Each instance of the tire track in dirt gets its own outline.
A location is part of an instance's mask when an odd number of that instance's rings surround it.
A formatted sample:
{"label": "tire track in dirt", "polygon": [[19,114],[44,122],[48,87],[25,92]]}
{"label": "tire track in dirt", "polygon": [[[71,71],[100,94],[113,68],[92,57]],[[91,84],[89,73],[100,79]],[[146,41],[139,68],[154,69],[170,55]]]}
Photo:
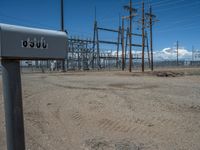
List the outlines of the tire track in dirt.
{"label": "tire track in dirt", "polygon": [[[25,112],[26,119],[27,123],[27,127],[31,128],[32,131],[34,129],[36,134],[39,135],[44,135],[45,133],[45,126],[44,128],[43,124],[49,123],[43,119],[45,118],[42,118],[40,113],[38,112]],[[38,142],[38,139],[33,137],[29,132],[26,132],[27,136],[28,134],[27,138],[30,142],[30,146],[29,144],[28,147],[31,146],[29,147],[37,149],[41,148],[42,150],[46,150],[46,149],[42,144],[41,145],[39,140]]]}
{"label": "tire track in dirt", "polygon": [[124,124],[123,125],[121,121],[114,121],[110,119],[101,119],[103,120],[99,120],[98,123],[98,127],[105,130],[113,132],[122,132],[126,133],[132,131],[133,128]]}
{"label": "tire track in dirt", "polygon": [[137,84],[123,83],[118,83],[114,84],[110,84],[107,86],[114,87],[116,89],[123,89],[138,90],[143,90],[147,89],[158,88],[158,85],[147,85]]}
{"label": "tire track in dirt", "polygon": [[[27,133],[28,136],[26,137],[28,137],[28,141],[31,141],[31,144],[26,146],[28,150],[31,150],[31,148],[36,148],[37,145],[37,150],[39,146],[42,150],[46,150],[46,148],[37,142],[31,134]],[[33,146],[34,145],[36,146]],[[30,147],[30,148],[29,149],[29,147]]]}
{"label": "tire track in dirt", "polygon": [[105,109],[105,104],[99,101],[98,101],[92,100],[94,101],[89,101],[88,105],[89,103],[89,110],[97,112],[99,112],[103,111],[104,107]]}
{"label": "tire track in dirt", "polygon": [[[147,135],[151,135],[151,137],[156,137],[158,133],[151,129],[154,125],[152,120],[148,119],[148,120],[141,119],[136,117],[133,117],[133,118],[130,116],[132,119],[128,121],[123,119],[121,120],[117,119],[117,120],[105,118],[100,120],[99,119],[97,124],[98,128],[102,129],[106,131],[114,132],[118,132],[125,133],[125,134],[130,133],[138,135],[146,136]],[[113,94],[120,97],[120,98],[126,102],[128,99],[129,101],[129,97],[126,96],[126,94],[121,94],[115,91],[112,91],[112,95]]]}
{"label": "tire track in dirt", "polygon": [[45,124],[49,122],[45,121],[41,114],[41,111],[40,113],[38,112],[25,112],[27,122],[28,120],[30,124],[30,125],[35,128],[39,130],[38,131],[42,134],[46,133],[45,132],[45,127],[44,129],[43,124]]}
{"label": "tire track in dirt", "polygon": [[[34,106],[30,106],[28,107],[33,107],[35,108],[35,112],[25,112],[25,117],[27,121],[29,121],[28,125],[35,129],[39,132],[38,134],[50,136],[47,131],[46,127],[47,123],[48,125],[52,123],[52,120],[55,120],[53,121],[54,123],[56,119],[57,120],[56,123],[57,125],[55,126],[60,126],[66,134],[68,138],[67,139],[69,140],[68,143],[72,148],[73,146],[71,140],[70,134],[68,132],[65,125],[63,125],[65,124],[61,121],[60,116],[61,103],[60,106],[57,107],[55,112],[53,112],[48,109],[49,106],[53,104],[46,104],[46,102],[39,99],[40,100],[35,103],[34,102]],[[46,94],[42,91],[38,92],[37,92],[27,95],[26,98],[32,99],[32,98],[40,95],[41,94]],[[44,106],[48,108],[43,108],[42,110],[49,110],[49,111],[41,112],[40,110],[41,106]],[[39,145],[41,145],[40,142],[35,139],[35,143],[36,143]],[[49,117],[48,113],[52,114],[51,115],[51,117]],[[45,116],[47,115],[48,117]],[[52,117],[54,118],[51,118]]]}
{"label": "tire track in dirt", "polygon": [[157,145],[150,143],[147,142],[143,143],[139,141],[137,141],[130,139],[125,139],[109,140],[102,137],[96,137],[94,138],[85,140],[84,147],[83,145],[84,150],[144,150],[151,149],[156,150],[158,149]]}
{"label": "tire track in dirt", "polygon": [[[84,90],[91,90],[100,91],[104,91],[109,89],[110,90],[119,90],[123,89],[134,90],[143,90],[153,88],[158,88],[158,86],[157,85],[145,86],[141,85],[129,84],[124,84],[120,83],[116,84],[110,84],[106,86],[109,86],[105,88],[103,87],[79,87],[66,85],[50,82],[52,81],[48,81],[48,78],[46,78],[43,80],[49,84],[53,85],[57,87],[69,89]],[[133,85],[137,87],[130,87],[128,86],[133,86]]]}
{"label": "tire track in dirt", "polygon": [[54,86],[61,88],[69,89],[82,90],[92,90],[99,91],[103,91],[107,90],[107,88],[103,88],[89,87],[84,88],[86,87],[79,87],[64,85],[56,83],[54,83],[50,81],[45,80],[46,82],[47,83]]}
{"label": "tire track in dirt", "polygon": [[163,116],[158,116],[160,117],[154,117],[152,120],[153,123],[157,125],[156,126],[172,127],[174,127],[178,125],[180,126],[180,122],[174,120],[169,118],[167,118]]}
{"label": "tire track in dirt", "polygon": [[[26,87],[24,87],[25,90],[23,92],[23,96],[22,94],[23,98],[26,98],[24,99],[32,98],[34,96],[39,95],[45,92],[52,87],[47,86],[45,87],[44,85],[44,87],[37,89],[38,90],[34,92],[30,90],[31,91],[27,90],[26,91]],[[45,86],[46,82],[46,79],[49,77],[45,76],[42,76],[38,77],[39,79],[35,80],[36,81],[32,80],[30,81],[33,82],[39,82],[39,80],[40,79],[41,79],[43,80],[40,80],[40,85],[41,83],[42,82]]]}
{"label": "tire track in dirt", "polygon": [[[134,118],[132,121],[134,122],[135,126],[136,127],[130,127],[132,128],[127,131],[130,132],[134,132],[142,135],[144,135],[142,134],[147,135],[151,134],[153,136],[151,137],[156,137],[158,133],[148,129],[150,129],[150,127],[157,126],[174,127],[178,125],[179,124],[178,121],[174,120],[172,119],[174,118],[167,118],[163,116],[154,116],[156,117],[151,117],[147,119]],[[118,96],[126,102],[129,104],[127,104],[131,109],[131,104],[128,102],[130,101],[128,97],[127,98],[126,94],[121,94],[115,91],[113,91],[113,95],[114,94]]]}
{"label": "tire track in dirt", "polygon": [[113,132],[120,132],[126,134],[128,133],[133,134],[144,136],[149,135],[154,138],[157,136],[157,132],[156,132],[152,130],[151,131],[151,127],[153,127],[153,125],[148,125],[140,123],[137,123],[133,121],[116,120],[114,120],[105,118],[100,120],[99,120],[97,124],[97,127],[106,131]]}
{"label": "tire track in dirt", "polygon": [[85,122],[84,118],[81,114],[81,113],[77,111],[77,112],[72,113],[71,117],[74,122],[75,122],[78,127],[82,127],[83,126]]}
{"label": "tire track in dirt", "polygon": [[[26,102],[29,106],[29,107],[33,109],[34,110],[29,111],[31,110],[28,110],[24,112],[24,116],[27,121],[29,121],[29,124],[33,127],[37,129],[39,129],[40,133],[44,134],[42,133],[46,132],[44,130],[45,128],[43,126],[44,123],[48,123],[45,120],[44,116],[43,118],[43,114],[40,110],[40,101],[34,101],[34,104]],[[25,98],[28,99],[32,99],[33,97],[37,97],[38,95],[42,93],[43,92],[36,93],[36,92],[34,93],[28,94],[26,95],[25,93]]]}
{"label": "tire track in dirt", "polygon": [[[50,111],[46,112],[51,114],[51,117],[49,117],[52,121],[53,119],[55,123],[55,120],[57,120],[56,123],[59,127],[60,125],[60,128],[62,128],[64,133],[65,133],[66,136],[67,134],[68,143],[67,141],[68,145],[69,145],[73,148],[74,146],[72,144],[72,139],[66,126],[64,122],[61,120],[60,113],[61,110],[63,105],[61,104],[59,105],[58,105],[55,111]],[[48,105],[48,104],[44,106],[46,106],[48,107],[54,104]]]}

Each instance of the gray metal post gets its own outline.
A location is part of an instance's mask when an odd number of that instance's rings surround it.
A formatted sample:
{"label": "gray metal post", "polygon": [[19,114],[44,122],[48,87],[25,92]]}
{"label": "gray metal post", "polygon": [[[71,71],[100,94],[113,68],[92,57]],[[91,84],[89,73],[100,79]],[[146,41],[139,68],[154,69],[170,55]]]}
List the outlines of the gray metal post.
{"label": "gray metal post", "polygon": [[22,95],[21,86],[20,65],[20,61],[16,60],[2,59],[1,61],[2,65],[2,69],[3,87],[4,104],[5,108],[6,131],[7,141],[7,149],[10,150],[25,150],[25,144],[24,127],[23,112]]}

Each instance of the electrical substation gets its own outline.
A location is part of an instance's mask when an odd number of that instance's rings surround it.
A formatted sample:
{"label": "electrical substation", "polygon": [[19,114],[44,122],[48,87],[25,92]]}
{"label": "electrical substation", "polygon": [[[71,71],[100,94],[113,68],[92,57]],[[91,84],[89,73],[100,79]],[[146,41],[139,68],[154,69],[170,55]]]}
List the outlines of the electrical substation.
{"label": "electrical substation", "polygon": [[[186,50],[182,41],[177,40],[172,47],[165,48],[161,51],[156,50],[157,38],[155,31],[162,20],[154,11],[154,7],[170,6],[184,1],[173,1],[168,0],[152,2],[144,0],[137,2],[131,0],[120,7],[123,15],[115,14],[119,21],[118,26],[111,28],[101,24],[102,19],[97,19],[97,8],[94,9],[94,16],[92,34],[85,38],[80,35],[73,35],[65,26],[65,6],[67,2],[60,0],[59,7],[59,30],[52,30],[0,23],[0,46],[1,68],[0,94],[2,98],[0,102],[0,149],[15,150],[118,150],[154,150],[161,149],[165,150],[172,149],[200,149],[199,115],[200,109],[200,86],[199,71],[200,61],[200,51],[192,45],[191,51]],[[112,38],[106,38],[106,35],[112,35]]]}

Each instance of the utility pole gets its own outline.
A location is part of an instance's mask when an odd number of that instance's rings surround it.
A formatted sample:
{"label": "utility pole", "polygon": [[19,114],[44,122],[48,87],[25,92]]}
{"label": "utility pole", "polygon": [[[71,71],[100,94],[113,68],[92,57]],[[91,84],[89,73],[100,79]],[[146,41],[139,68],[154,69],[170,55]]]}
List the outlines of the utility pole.
{"label": "utility pole", "polygon": [[61,0],[61,31],[64,31],[64,0]]}
{"label": "utility pole", "polygon": [[117,46],[117,51],[116,64],[117,69],[119,66],[119,53],[120,43],[122,42],[120,42],[122,31],[121,27],[122,29],[121,24],[121,17],[119,13],[119,24],[118,33]]}
{"label": "utility pole", "polygon": [[129,11],[130,9],[129,13],[130,17],[130,21],[129,24],[130,22],[129,29],[129,45],[130,43],[129,50],[129,72],[133,71],[132,70],[132,0],[130,0],[130,6],[128,7],[130,7]]}
{"label": "utility pole", "polygon": [[97,58],[98,70],[101,69],[101,65],[100,52],[99,39],[98,28],[97,30],[97,34],[96,32],[97,36]]}
{"label": "utility pole", "polygon": [[94,71],[95,63],[95,51],[96,39],[97,25],[96,12],[96,6],[95,9],[95,18],[94,25],[93,38],[93,48],[92,61],[92,67]]}
{"label": "utility pole", "polygon": [[129,6],[124,6],[125,9],[129,10],[129,18],[128,16],[129,20],[129,72],[133,71],[132,70],[132,22],[133,16],[136,14],[132,14],[138,11],[132,7],[132,0],[130,0]]}
{"label": "utility pole", "polygon": [[117,47],[117,51],[116,64],[117,69],[119,66],[119,52],[120,42],[121,30],[121,26],[119,26],[118,33]]}
{"label": "utility pole", "polygon": [[129,27],[127,27],[126,38],[125,49],[125,53],[124,51],[125,55],[125,69],[127,66],[127,53],[128,49],[127,51],[128,47],[128,41],[129,31]]}
{"label": "utility pole", "polygon": [[[64,29],[64,0],[61,0],[61,31],[65,32]],[[61,63],[62,63],[62,71],[65,72],[66,71],[65,68],[65,59],[63,59]]]}
{"label": "utility pole", "polygon": [[145,43],[145,30],[144,32],[145,28],[145,20],[144,15],[145,17],[144,8],[144,0],[142,3],[142,72],[144,72],[144,57]]}
{"label": "utility pole", "polygon": [[150,44],[151,58],[151,71],[155,70],[154,69],[153,55],[153,39],[152,26],[152,16],[153,18],[152,10],[152,6],[150,6]]}
{"label": "utility pole", "polygon": [[177,41],[177,67],[179,64],[179,41]]}
{"label": "utility pole", "polygon": [[147,48],[148,58],[149,69],[150,67],[151,69],[151,59],[150,61],[151,57],[150,59],[150,54],[149,50],[150,52],[149,47],[149,43],[147,31],[145,31],[145,40],[146,44],[145,42]]}
{"label": "utility pole", "polygon": [[149,17],[149,21],[150,33],[150,44],[151,58],[151,71],[155,70],[154,69],[153,54],[153,24],[154,22],[158,22],[160,20],[155,20],[156,16],[152,13],[152,6],[150,6],[149,13],[147,13],[145,14]]}
{"label": "utility pole", "polygon": [[122,29],[121,33],[122,31],[121,36],[122,50],[122,71],[124,71],[125,66],[124,53],[124,18],[122,18]]}
{"label": "utility pole", "polygon": [[192,46],[192,61],[194,61],[194,46]]}

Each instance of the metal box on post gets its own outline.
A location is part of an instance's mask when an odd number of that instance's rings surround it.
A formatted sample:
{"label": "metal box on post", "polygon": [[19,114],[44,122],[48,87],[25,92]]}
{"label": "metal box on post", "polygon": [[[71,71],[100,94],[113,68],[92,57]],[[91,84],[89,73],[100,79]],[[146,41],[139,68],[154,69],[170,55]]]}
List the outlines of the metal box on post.
{"label": "metal box on post", "polygon": [[67,36],[65,32],[48,30],[39,29],[10,25],[4,24],[0,24],[0,55],[2,68],[3,88],[3,92],[5,111],[6,128],[7,144],[7,150],[25,150],[24,124],[23,113],[22,95],[21,84],[20,65],[19,61],[24,59],[29,60],[34,60],[39,59],[43,60],[48,59],[64,59],[67,49]]}
{"label": "metal box on post", "polygon": [[24,59],[28,60],[32,59],[64,59],[66,54],[67,46],[67,36],[65,32],[42,29],[39,29],[24,27],[12,25],[4,24],[0,24],[0,56],[4,58],[13,59],[20,59],[20,60]]}

